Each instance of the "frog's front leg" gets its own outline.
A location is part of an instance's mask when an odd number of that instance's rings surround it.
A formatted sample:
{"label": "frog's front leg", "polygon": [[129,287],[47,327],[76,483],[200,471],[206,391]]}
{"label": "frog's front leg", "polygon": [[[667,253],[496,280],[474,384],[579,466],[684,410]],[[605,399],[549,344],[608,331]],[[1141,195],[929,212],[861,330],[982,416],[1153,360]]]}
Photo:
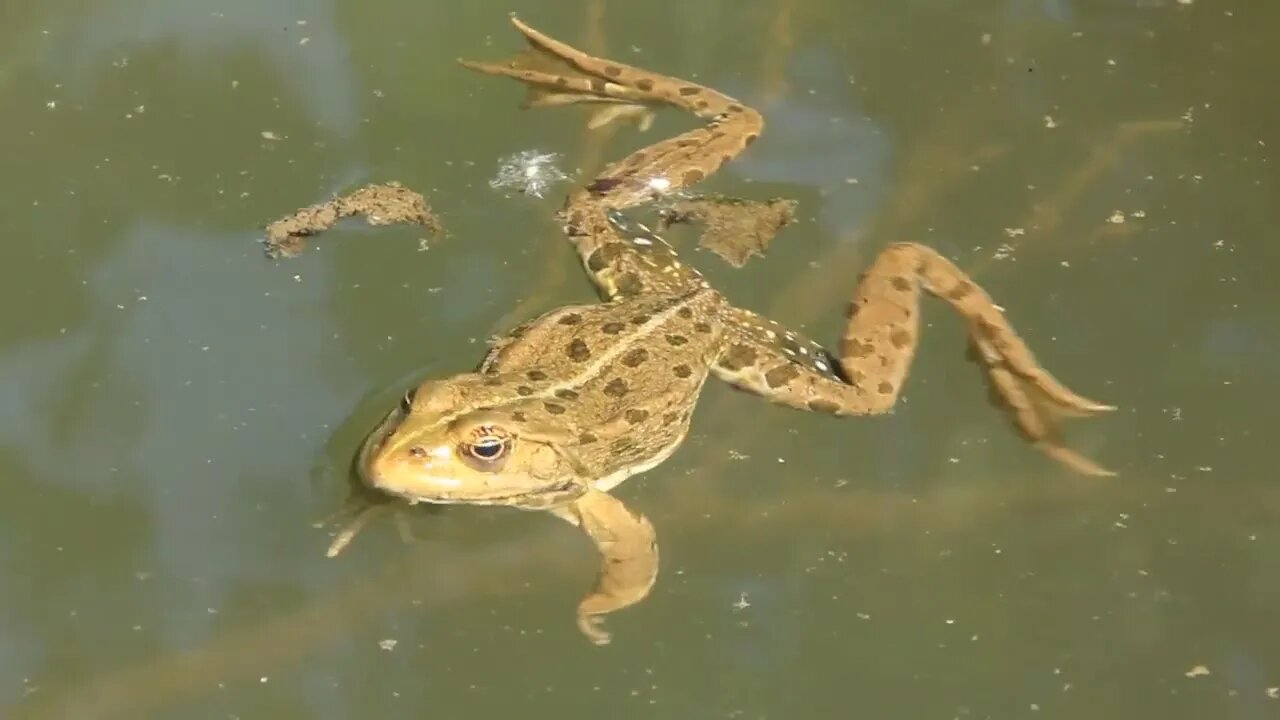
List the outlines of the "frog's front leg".
{"label": "frog's front leg", "polygon": [[919,336],[919,300],[922,289],[947,301],[968,323],[971,340],[986,368],[994,389],[1024,436],[1051,457],[1082,473],[1097,475],[1114,474],[1062,445],[1057,428],[1059,416],[1092,414],[1115,409],[1073,393],[1044,370],[987,293],[954,264],[927,246],[905,243],[893,245],[880,254],[857,285],[837,357],[833,359],[823,348],[750,312],[734,307],[724,317],[732,335],[713,369],[718,377],[784,405],[839,415],[868,415],[888,412],[895,404],[907,375]]}
{"label": "frog's front leg", "polygon": [[601,627],[602,616],[640,602],[648,595],[657,577],[659,560],[655,531],[651,523],[641,514],[633,513],[620,501],[604,492],[592,489],[568,506],[554,510],[558,516],[582,528],[594,542],[602,557],[601,569],[594,586],[578,605],[578,628],[596,645],[608,644],[612,636]]}
{"label": "frog's front leg", "polygon": [[401,500],[387,496],[379,495],[361,488],[354,488],[341,508],[328,516],[312,524],[317,529],[328,527],[336,528],[333,538],[326,552],[326,557],[333,558],[339,555],[371,521],[391,512],[401,540],[407,544],[414,542],[413,533],[408,523],[407,508]]}

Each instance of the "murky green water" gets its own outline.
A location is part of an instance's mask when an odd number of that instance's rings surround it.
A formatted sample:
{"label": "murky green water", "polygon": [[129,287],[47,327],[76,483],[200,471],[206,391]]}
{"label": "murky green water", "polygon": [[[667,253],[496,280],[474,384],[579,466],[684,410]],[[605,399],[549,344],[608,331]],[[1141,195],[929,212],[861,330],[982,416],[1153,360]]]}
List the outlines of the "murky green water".
{"label": "murky green water", "polygon": [[[719,87],[766,111],[769,132],[710,187],[731,193],[798,198],[803,222],[787,228],[768,258],[733,272],[704,252],[694,257],[734,299],[829,339],[859,268],[890,240],[915,239],[937,246],[981,279],[1051,370],[1073,387],[1122,407],[1114,416],[1071,426],[1071,443],[1122,474],[1105,482],[1071,475],[1023,445],[987,401],[978,371],[963,359],[963,329],[936,303],[903,407],[890,418],[844,422],[780,409],[718,386],[707,391],[688,444],[669,462],[618,491],[659,527],[664,571],[650,600],[609,620],[615,643],[597,649],[576,633],[571,611],[596,572],[592,547],[573,529],[548,517],[494,509],[415,513],[408,545],[389,521],[373,525],[337,560],[323,558],[329,534],[310,525],[342,505],[347,462],[364,432],[413,374],[459,372],[476,363],[485,338],[522,316],[592,295],[550,216],[562,197],[506,199],[486,185],[502,155],[533,148],[566,153],[568,166],[594,167],[640,142],[632,130],[604,142],[571,110],[519,113],[517,87],[459,70],[454,57],[498,58],[520,45],[501,3],[144,1],[0,4],[0,157],[4,157],[0,443],[6,491],[0,527],[0,701],[11,718],[659,717],[664,718],[1280,718],[1280,489],[1273,473],[1280,297],[1274,289],[1277,178],[1276,3],[1148,0],[606,2],[519,3],[523,18],[569,42]],[[363,182],[396,179],[425,192],[450,232],[421,251],[417,229],[343,226],[293,262],[266,262],[257,241],[267,220]]]}

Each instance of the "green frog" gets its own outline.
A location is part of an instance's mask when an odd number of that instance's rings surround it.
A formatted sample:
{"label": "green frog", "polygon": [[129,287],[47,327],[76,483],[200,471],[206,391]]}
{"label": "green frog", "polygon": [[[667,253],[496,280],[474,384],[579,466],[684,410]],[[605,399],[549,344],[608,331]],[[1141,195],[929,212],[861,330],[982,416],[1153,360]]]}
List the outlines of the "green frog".
{"label": "green frog", "polygon": [[855,287],[844,332],[835,353],[769,319],[732,304],[654,232],[622,215],[623,210],[651,203],[709,177],[759,138],[765,124],[759,112],[709,87],[589,55],[511,18],[536,53],[564,64],[565,71],[538,70],[523,62],[489,63],[459,61],[473,71],[516,79],[530,88],[530,106],[598,103],[595,125],[622,117],[646,123],[652,111],[665,105],[691,113],[706,124],[631,153],[571,192],[558,218],[602,301],[554,309],[495,340],[476,371],[422,383],[369,435],[356,465],[370,487],[413,502],[501,506],[550,512],[583,529],[603,555],[602,571],[577,609],[580,630],[595,643],[609,642],[600,618],[644,599],[658,575],[658,553],[653,525],[608,493],[620,483],[661,463],[684,442],[700,391],[711,376],[780,405],[837,416],[867,416],[890,412],[904,384],[920,333],[919,304],[923,290],[943,299],[966,321],[975,353],[1020,432],[1047,455],[1085,474],[1111,474],[1059,443],[1056,420],[1061,415],[1085,415],[1114,409],[1071,392],[1041,367],[988,294],[954,264],[929,247],[911,243],[892,244],[875,259]]}

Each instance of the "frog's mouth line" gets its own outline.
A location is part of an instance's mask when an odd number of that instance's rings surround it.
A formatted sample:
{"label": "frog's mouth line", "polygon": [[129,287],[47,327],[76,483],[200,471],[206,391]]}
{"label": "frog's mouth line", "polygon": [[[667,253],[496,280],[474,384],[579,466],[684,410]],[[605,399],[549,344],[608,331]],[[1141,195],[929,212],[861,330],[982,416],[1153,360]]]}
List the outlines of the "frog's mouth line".
{"label": "frog's mouth line", "polygon": [[514,492],[507,494],[478,497],[456,498],[443,495],[427,496],[406,492],[398,492],[393,489],[371,486],[375,491],[405,500],[410,504],[495,506],[513,507],[521,509],[540,510],[564,503],[582,494],[582,490],[573,481],[563,481],[537,490]]}

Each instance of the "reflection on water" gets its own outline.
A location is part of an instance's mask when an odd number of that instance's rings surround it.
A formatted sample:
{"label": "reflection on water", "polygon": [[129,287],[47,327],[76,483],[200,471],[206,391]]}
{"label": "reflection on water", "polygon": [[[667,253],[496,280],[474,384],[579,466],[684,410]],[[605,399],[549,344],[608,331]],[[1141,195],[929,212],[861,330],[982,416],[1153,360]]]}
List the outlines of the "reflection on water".
{"label": "reflection on water", "polygon": [[767,117],[769,143],[757,146],[732,167],[740,174],[758,182],[790,183],[815,189],[823,197],[817,211],[823,232],[836,236],[856,235],[889,188],[875,180],[886,175],[894,143],[883,124],[868,116],[852,90],[857,81],[844,67],[834,48],[798,49],[785,70],[795,86],[830,88],[833,92],[757,99],[758,93],[743,85],[747,82],[730,71],[706,81],[714,85],[720,82],[725,92],[751,103]]}
{"label": "reflection on water", "polygon": [[361,96],[366,92],[352,63],[350,43],[340,25],[339,4],[330,0],[288,0],[266,3],[250,1],[208,3],[201,0],[121,0],[100,3],[82,13],[60,17],[56,48],[44,57],[51,72],[67,79],[73,92],[87,93],[107,63],[128,63],[131,55],[159,47],[175,50],[179,62],[194,68],[218,64],[243,53],[252,53],[263,72],[286,81],[293,96],[282,100],[303,106],[311,120],[338,136],[349,140],[358,130]]}
{"label": "reflection on water", "polygon": [[[610,619],[615,643],[603,651],[580,640],[568,611],[595,574],[593,550],[572,528],[537,514],[474,509],[405,513],[415,541],[405,544],[391,522],[375,523],[337,560],[323,558],[329,537],[311,525],[343,502],[350,456],[392,399],[418,375],[467,369],[518,301],[571,302],[591,297],[549,218],[562,198],[503,200],[486,185],[500,156],[537,146],[584,165],[582,116],[570,110],[518,112],[518,92],[468,76],[451,63],[506,38],[506,5],[406,4],[99,2],[9,7],[0,70],[7,177],[2,297],[10,312],[0,356],[0,444],[8,490],[0,528],[0,716],[37,718],[422,715],[558,717],[1015,717],[1270,718],[1280,710],[1280,645],[1274,626],[1280,497],[1269,469],[1279,305],[1272,287],[1276,140],[1271,5],[1167,2],[789,3],[522,3],[521,14],[567,39],[721,87],[766,110],[769,131],[713,188],[747,196],[797,196],[801,213],[764,259],[735,272],[690,253],[733,298],[829,339],[856,273],[885,242],[908,238],[932,244],[978,275],[1059,378],[1121,406],[1115,418],[1071,430],[1073,446],[1122,470],[1108,482],[1068,476],[1022,445],[986,401],[977,371],[963,361],[963,329],[932,309],[903,407],[890,418],[841,422],[775,408],[718,387],[707,392],[689,442],[670,462],[618,490],[662,535],[664,572],[647,603]],[[289,264],[261,258],[261,224],[289,210],[364,181],[400,180],[425,192],[451,232],[422,253],[413,230],[344,228]],[[643,141],[627,130],[608,143],[606,159]],[[562,263],[570,280],[542,285],[541,270]],[[652,134],[681,121],[662,116]]]}

